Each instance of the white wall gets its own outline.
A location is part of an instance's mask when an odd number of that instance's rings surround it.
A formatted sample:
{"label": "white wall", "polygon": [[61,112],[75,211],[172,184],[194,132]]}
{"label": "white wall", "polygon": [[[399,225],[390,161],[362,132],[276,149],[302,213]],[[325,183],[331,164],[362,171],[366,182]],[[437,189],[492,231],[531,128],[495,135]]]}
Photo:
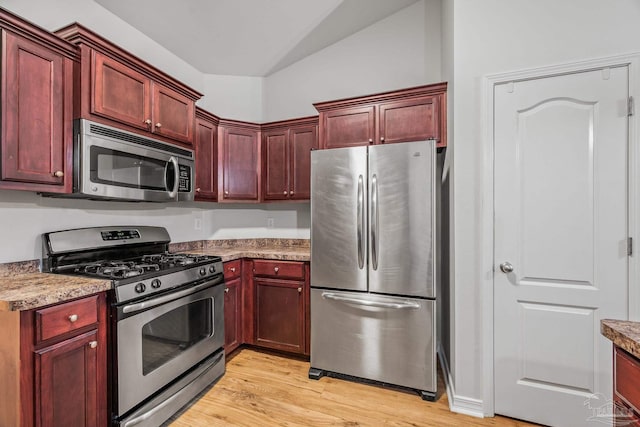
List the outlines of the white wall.
{"label": "white wall", "polygon": [[265,102],[265,122],[318,114],[311,103],[369,94],[437,82],[441,82],[440,63],[440,0],[423,0],[396,13],[296,63],[265,78],[264,84]]}
{"label": "white wall", "polygon": [[483,271],[481,263],[482,251],[481,215],[483,186],[481,116],[483,75],[640,51],[640,2],[633,0],[517,0],[454,0],[453,4],[446,7],[453,16],[446,25],[453,26],[454,91],[453,124],[454,135],[452,144],[455,167],[454,183],[455,273],[455,352],[452,357],[456,394],[473,399],[482,399],[483,381],[492,381],[483,377],[481,350],[482,339],[481,280],[490,271]]}
{"label": "white wall", "polygon": [[204,84],[204,93],[206,94],[197,104],[202,108],[213,113],[222,118],[232,119],[259,123],[264,122],[263,105],[263,78],[259,77],[232,76],[214,75],[207,74],[203,76]]}

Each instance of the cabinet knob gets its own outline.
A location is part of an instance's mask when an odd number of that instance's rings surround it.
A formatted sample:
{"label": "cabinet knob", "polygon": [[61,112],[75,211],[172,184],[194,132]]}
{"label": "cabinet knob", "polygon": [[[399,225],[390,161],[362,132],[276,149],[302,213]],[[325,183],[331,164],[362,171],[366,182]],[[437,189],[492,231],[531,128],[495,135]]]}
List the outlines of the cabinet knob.
{"label": "cabinet knob", "polygon": [[54,175],[54,177],[60,178],[64,176],[64,172],[60,171],[55,171],[53,175]]}
{"label": "cabinet knob", "polygon": [[371,145],[373,143],[373,139],[371,138],[370,137],[368,141]]}
{"label": "cabinet knob", "polygon": [[235,272],[236,270],[236,268],[235,267],[231,267],[230,270],[231,272]]}
{"label": "cabinet knob", "polygon": [[147,125],[151,125],[152,122],[151,119],[147,119],[143,122]]}
{"label": "cabinet knob", "polygon": [[201,188],[199,187],[195,189],[196,192],[200,192],[201,190]]}
{"label": "cabinet knob", "polygon": [[228,191],[224,191],[225,196],[228,196],[229,195],[229,191],[227,190]]}
{"label": "cabinet knob", "polygon": [[78,320],[78,316],[77,314],[73,314],[68,317],[68,318],[71,323],[72,321],[72,323],[77,321]]}
{"label": "cabinet knob", "polygon": [[89,341],[89,346],[91,349],[95,349],[98,345],[98,342],[96,341],[91,341],[90,343]]}
{"label": "cabinet knob", "polygon": [[287,195],[287,191],[286,190],[282,193],[285,195]]}
{"label": "cabinet knob", "polygon": [[385,141],[385,138],[384,137],[380,137],[380,141],[383,142]]}
{"label": "cabinet knob", "polygon": [[302,291],[302,287],[298,287],[297,290],[300,294]]}
{"label": "cabinet knob", "polygon": [[227,293],[229,292],[229,288],[227,287],[225,287],[224,292]]}
{"label": "cabinet knob", "polygon": [[294,195],[294,191],[293,190],[289,192],[289,195]]}
{"label": "cabinet knob", "polygon": [[278,273],[279,269],[279,267],[274,267],[274,272],[277,273]]}
{"label": "cabinet knob", "polygon": [[159,122],[155,124],[156,129],[157,128],[161,128],[162,126],[163,125]]}

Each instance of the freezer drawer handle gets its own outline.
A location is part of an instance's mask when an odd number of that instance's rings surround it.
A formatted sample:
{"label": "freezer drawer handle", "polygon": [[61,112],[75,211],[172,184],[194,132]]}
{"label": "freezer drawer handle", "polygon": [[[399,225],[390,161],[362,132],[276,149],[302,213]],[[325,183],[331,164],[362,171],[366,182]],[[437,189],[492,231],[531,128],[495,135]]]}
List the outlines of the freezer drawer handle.
{"label": "freezer drawer handle", "polygon": [[361,305],[366,306],[383,308],[404,309],[417,309],[421,306],[417,303],[408,301],[400,302],[386,302],[367,300],[342,296],[332,293],[322,293],[322,298],[343,302],[349,304]]}
{"label": "freezer drawer handle", "polygon": [[365,211],[364,208],[364,189],[363,176],[359,175],[358,179],[357,198],[357,219],[356,217],[357,225],[357,240],[358,262],[359,269],[363,269],[364,265],[363,236],[364,218]]}

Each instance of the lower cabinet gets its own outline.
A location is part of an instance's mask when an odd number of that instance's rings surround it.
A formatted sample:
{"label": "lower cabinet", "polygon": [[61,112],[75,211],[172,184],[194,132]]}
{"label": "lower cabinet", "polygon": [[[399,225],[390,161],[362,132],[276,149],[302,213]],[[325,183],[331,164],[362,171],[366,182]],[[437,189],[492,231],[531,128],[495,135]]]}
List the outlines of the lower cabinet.
{"label": "lower cabinet", "polygon": [[3,326],[0,330],[0,358],[3,362],[0,366],[0,375],[3,379],[3,386],[0,392],[0,425],[23,426],[80,426],[108,426],[107,403],[107,375],[106,338],[107,316],[106,293],[101,293],[88,297],[43,308],[19,312],[0,312],[0,322]]}
{"label": "lower cabinet", "polygon": [[640,427],[640,386],[640,360],[616,346],[614,346],[614,393],[615,415],[614,425],[634,427]]}
{"label": "lower cabinet", "polygon": [[241,272],[241,259],[224,263],[225,288],[224,305],[224,322],[225,342],[224,347],[227,355],[231,353],[243,343],[242,335],[243,315],[242,305],[243,297],[242,299],[243,292]]}

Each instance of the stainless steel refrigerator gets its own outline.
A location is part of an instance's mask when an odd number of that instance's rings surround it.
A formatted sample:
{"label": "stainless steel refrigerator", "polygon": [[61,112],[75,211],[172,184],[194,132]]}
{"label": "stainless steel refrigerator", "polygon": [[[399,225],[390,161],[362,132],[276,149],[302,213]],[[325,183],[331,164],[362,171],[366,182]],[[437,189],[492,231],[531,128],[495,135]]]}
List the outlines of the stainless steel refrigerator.
{"label": "stainless steel refrigerator", "polygon": [[308,377],[318,379],[324,375],[388,384],[418,391],[424,399],[434,400],[436,391],[436,239],[437,156],[434,140],[385,145],[312,151],[311,160],[311,366]]}

